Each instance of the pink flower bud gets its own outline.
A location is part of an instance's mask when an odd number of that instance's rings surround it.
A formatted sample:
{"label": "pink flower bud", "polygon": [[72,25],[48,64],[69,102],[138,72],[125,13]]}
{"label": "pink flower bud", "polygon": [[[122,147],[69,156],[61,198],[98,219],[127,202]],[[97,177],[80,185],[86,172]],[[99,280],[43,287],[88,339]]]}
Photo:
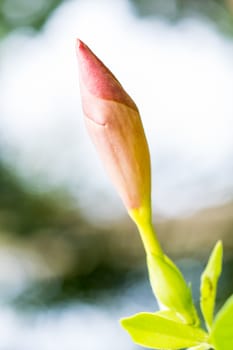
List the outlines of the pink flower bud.
{"label": "pink flower bud", "polygon": [[139,113],[137,107],[134,102],[111,72],[94,54],[83,42],[77,39],[77,54],[79,66],[80,84],[82,103],[86,125],[92,140],[96,147],[108,173],[117,189],[128,211],[136,209],[150,208],[151,176],[150,173],[150,159],[148,147]]}

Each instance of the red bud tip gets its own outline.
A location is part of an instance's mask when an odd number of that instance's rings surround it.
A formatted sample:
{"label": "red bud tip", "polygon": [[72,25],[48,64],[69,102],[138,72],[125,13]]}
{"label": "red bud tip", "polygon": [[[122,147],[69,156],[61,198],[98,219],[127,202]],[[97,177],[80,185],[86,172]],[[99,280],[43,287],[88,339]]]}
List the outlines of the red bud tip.
{"label": "red bud tip", "polygon": [[106,66],[96,56],[80,39],[77,39],[76,47],[77,57],[79,62],[80,74],[80,80],[90,93],[96,97],[121,103],[135,110],[138,110],[134,102],[131,98],[126,92],[116,78]]}

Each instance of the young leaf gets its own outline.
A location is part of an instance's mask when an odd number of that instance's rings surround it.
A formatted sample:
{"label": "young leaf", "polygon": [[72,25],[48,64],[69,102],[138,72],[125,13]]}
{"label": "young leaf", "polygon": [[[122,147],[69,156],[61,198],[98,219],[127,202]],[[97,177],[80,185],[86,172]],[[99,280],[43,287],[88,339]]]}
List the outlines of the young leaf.
{"label": "young leaf", "polygon": [[184,323],[192,325],[199,325],[199,320],[195,308],[193,304],[191,291],[185,281],[183,276],[180,271],[172,261],[165,255],[161,256],[156,255],[152,254],[147,254],[147,261],[148,267],[151,286],[154,293],[159,303],[176,313],[182,318]]}
{"label": "young leaf", "polygon": [[211,254],[207,265],[201,277],[200,298],[200,304],[202,313],[208,330],[210,330],[213,321],[213,317],[215,302],[217,286],[218,280],[221,273],[222,267],[222,257],[223,253],[222,242],[218,241],[215,246]]}
{"label": "young leaf", "polygon": [[184,323],[184,320],[175,312],[171,310],[167,309],[165,310],[161,310],[157,312],[156,311],[156,315],[160,316],[160,317],[174,321],[178,323]]}
{"label": "young leaf", "polygon": [[220,310],[216,316],[213,324],[211,334],[210,336],[216,350],[232,350],[233,348],[233,294],[226,302],[224,305]]}
{"label": "young leaf", "polygon": [[145,347],[159,349],[180,349],[200,344],[207,341],[208,336],[205,332],[198,328],[172,321],[162,317],[156,313],[140,313],[133,316],[121,320],[121,324],[125,330],[129,333],[135,343]]}

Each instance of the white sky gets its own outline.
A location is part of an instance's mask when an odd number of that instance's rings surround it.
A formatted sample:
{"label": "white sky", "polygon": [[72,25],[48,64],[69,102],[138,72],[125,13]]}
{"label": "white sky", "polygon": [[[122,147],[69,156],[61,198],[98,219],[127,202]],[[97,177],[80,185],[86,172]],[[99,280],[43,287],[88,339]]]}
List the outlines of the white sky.
{"label": "white sky", "polygon": [[153,197],[157,211],[166,215],[182,214],[232,198],[233,192],[233,139],[232,135],[233,119],[233,44],[218,33],[210,24],[188,19],[175,26],[171,26],[161,20],[141,20],[135,17],[127,1],[88,0],[68,2],[57,9],[42,32],[35,37],[24,31],[13,34],[1,44],[0,83],[0,135],[5,155],[10,155],[10,161],[28,179],[36,179],[39,183],[67,187],[78,199],[84,209],[88,209],[91,217],[103,217],[107,215],[120,215],[123,210],[121,203],[105,174],[84,128],[82,117],[78,84],[78,76],[74,46],[77,36],[87,43],[114,73],[134,99],[140,110],[151,150],[153,169]]}

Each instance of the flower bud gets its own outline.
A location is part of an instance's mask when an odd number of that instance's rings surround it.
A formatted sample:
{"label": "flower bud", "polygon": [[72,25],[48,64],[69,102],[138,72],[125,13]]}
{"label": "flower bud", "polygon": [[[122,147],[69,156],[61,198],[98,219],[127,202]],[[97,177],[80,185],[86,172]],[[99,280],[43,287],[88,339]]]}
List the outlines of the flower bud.
{"label": "flower bud", "polygon": [[82,102],[86,125],[91,138],[97,149],[107,171],[122,199],[128,211],[147,207],[150,217],[150,198],[151,186],[150,159],[148,147],[139,113],[137,107],[134,102],[111,72],[94,54],[83,42],[77,39],[77,54],[79,66],[80,87]]}

